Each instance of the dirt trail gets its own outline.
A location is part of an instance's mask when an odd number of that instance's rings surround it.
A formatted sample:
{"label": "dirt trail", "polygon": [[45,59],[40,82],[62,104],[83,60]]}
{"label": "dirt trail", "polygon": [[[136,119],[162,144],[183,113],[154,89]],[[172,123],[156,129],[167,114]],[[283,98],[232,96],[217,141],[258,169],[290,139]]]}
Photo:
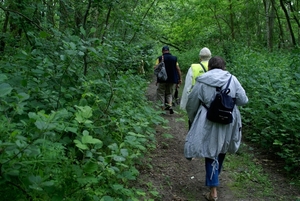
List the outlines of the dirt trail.
{"label": "dirt trail", "polygon": [[[187,132],[187,122],[182,121],[183,115],[177,112],[180,110],[177,105],[174,110],[176,112],[172,115],[166,114],[162,116],[169,121],[169,129],[164,129],[160,127],[157,127],[157,149],[151,153],[152,162],[151,160],[152,169],[145,170],[141,172],[141,179],[152,183],[152,188],[154,188],[163,196],[158,200],[167,201],[202,201],[207,200],[202,195],[210,190],[205,185],[205,177],[204,160],[200,159],[189,161],[184,158],[183,151],[184,143]],[[231,191],[226,185],[228,182],[228,178],[226,174],[226,169],[220,174],[220,186],[218,190],[218,196],[220,201],[232,201],[236,200]],[[156,89],[154,78],[148,89],[147,94],[148,100],[155,101]],[[171,134],[174,138],[165,138],[163,134]],[[181,117],[181,121],[177,121],[180,119]]]}

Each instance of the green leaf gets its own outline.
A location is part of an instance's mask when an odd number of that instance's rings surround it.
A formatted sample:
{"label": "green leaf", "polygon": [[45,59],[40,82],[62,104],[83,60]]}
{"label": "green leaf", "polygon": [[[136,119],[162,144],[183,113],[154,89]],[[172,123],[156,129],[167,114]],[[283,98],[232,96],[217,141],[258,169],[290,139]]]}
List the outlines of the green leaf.
{"label": "green leaf", "polygon": [[98,179],[94,177],[88,176],[86,176],[82,178],[78,178],[77,181],[80,183],[86,184],[87,183],[98,183]]}
{"label": "green leaf", "polygon": [[40,32],[40,37],[43,38],[47,38],[49,35],[47,32],[43,31]]}
{"label": "green leaf", "polygon": [[72,42],[69,43],[71,49],[74,50],[76,49],[76,44]]}
{"label": "green leaf", "polygon": [[103,196],[100,201],[114,201],[114,199],[112,197],[108,196]]}
{"label": "green leaf", "polygon": [[92,108],[88,106],[76,106],[77,109],[79,109],[75,114],[76,118],[74,119],[80,123],[92,123],[91,121],[87,121],[88,118],[92,117]]}
{"label": "green leaf", "polygon": [[76,135],[77,131],[77,127],[67,127],[66,126],[65,131],[75,133]]}
{"label": "green leaf", "polygon": [[115,184],[111,186],[114,188],[112,189],[119,191],[117,190],[121,190],[125,187],[123,185],[119,184]]}
{"label": "green leaf", "polygon": [[129,135],[139,137],[145,137],[145,135],[139,134],[132,132],[128,132]]}
{"label": "green leaf", "polygon": [[89,162],[84,165],[84,172],[86,173],[90,173],[90,174],[98,170],[98,164],[94,162],[90,162],[92,161]]}
{"label": "green leaf", "polygon": [[53,186],[55,182],[53,181],[55,180],[50,180],[52,181],[46,181],[41,183],[41,186]]}
{"label": "green leaf", "polygon": [[282,146],[284,144],[282,142],[276,139],[273,143],[273,145],[277,145]]}
{"label": "green leaf", "polygon": [[3,81],[7,80],[7,76],[3,74],[0,74],[0,82],[4,82]]}
{"label": "green leaf", "polygon": [[80,31],[82,35],[86,36],[86,32],[84,28],[82,27],[80,27]]}
{"label": "green leaf", "polygon": [[96,32],[96,28],[94,27],[93,26],[90,30],[90,33],[95,33]]}
{"label": "green leaf", "polygon": [[75,145],[80,149],[83,150],[87,150],[88,148],[88,146],[84,144],[83,144],[78,140],[74,140]]}
{"label": "green leaf", "polygon": [[125,157],[115,155],[113,158],[115,161],[120,162],[127,160],[124,158]]}
{"label": "green leaf", "polygon": [[35,122],[36,127],[41,130],[43,130],[47,129],[48,125],[48,123],[44,121],[39,121],[39,120]]}
{"label": "green leaf", "polygon": [[2,83],[1,85],[0,83],[0,97],[3,97],[11,93],[12,89],[13,89],[10,85],[6,83]]}
{"label": "green leaf", "polygon": [[36,184],[32,184],[34,185],[29,185],[29,188],[40,191],[43,191],[43,189],[39,186]]}
{"label": "green leaf", "polygon": [[114,151],[118,150],[118,145],[115,143],[114,143],[110,145],[109,144],[108,148]]}
{"label": "green leaf", "polygon": [[85,130],[82,132],[84,136],[89,135],[89,131]]}
{"label": "green leaf", "polygon": [[130,154],[128,154],[128,150],[126,149],[121,149],[120,151],[122,155],[122,156],[126,157]]}
{"label": "green leaf", "polygon": [[19,176],[20,173],[19,170],[13,169],[9,170],[8,171],[6,174],[13,176]]}
{"label": "green leaf", "polygon": [[36,176],[32,175],[28,177],[29,181],[33,184],[37,184],[42,182],[42,178],[40,176]]}
{"label": "green leaf", "polygon": [[82,135],[82,143],[85,144],[95,144],[100,143],[100,144],[103,142],[98,139],[91,137],[93,136],[88,135],[84,135],[83,137]]}

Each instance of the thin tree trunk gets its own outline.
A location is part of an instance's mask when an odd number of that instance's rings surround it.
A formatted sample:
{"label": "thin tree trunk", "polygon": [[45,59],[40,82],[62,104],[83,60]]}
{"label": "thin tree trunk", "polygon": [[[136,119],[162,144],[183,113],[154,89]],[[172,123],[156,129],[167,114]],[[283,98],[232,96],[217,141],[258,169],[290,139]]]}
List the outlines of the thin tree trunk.
{"label": "thin tree trunk", "polygon": [[212,12],[214,15],[215,20],[217,23],[219,31],[219,33],[222,37],[223,34],[222,29],[220,23],[218,19],[219,19],[217,15],[216,14],[215,9],[210,8]]}
{"label": "thin tree trunk", "polygon": [[265,13],[266,27],[266,34],[267,32],[266,36],[267,46],[269,50],[270,47],[270,29],[269,24],[270,26],[269,19],[270,21],[269,14],[269,9],[268,0],[265,0],[263,1]]}
{"label": "thin tree trunk", "polygon": [[295,16],[295,12],[298,12],[296,11],[295,11],[292,4],[291,3],[290,1],[289,4],[291,11],[293,15],[293,17],[298,26],[299,29],[300,27],[300,23],[296,15]]}
{"label": "thin tree trunk", "polygon": [[279,31],[279,42],[278,47],[282,47],[282,46],[284,43],[284,33],[280,17],[279,17],[277,9],[275,0],[271,0],[272,6],[274,9],[275,14],[277,19]]}
{"label": "thin tree trunk", "polygon": [[[92,0],[89,0],[88,4],[83,20],[83,27],[85,31],[86,29],[86,25],[88,16],[91,6]],[[87,59],[88,61],[87,55],[88,57],[88,50],[86,50],[84,56],[83,55],[84,65],[84,75],[87,75],[88,64]]]}
{"label": "thin tree trunk", "polygon": [[229,0],[229,4],[230,16],[230,23],[231,33],[231,37],[234,41],[235,37],[235,33],[234,18],[234,13],[233,15],[234,11],[233,13],[232,1],[230,0]]}
{"label": "thin tree trunk", "polygon": [[58,26],[60,31],[64,31],[67,27],[67,23],[69,19],[68,16],[71,14],[67,12],[67,7],[66,9],[65,1],[59,1],[59,9],[60,17],[59,24]]}
{"label": "thin tree trunk", "polygon": [[55,26],[54,17],[55,10],[54,12],[55,6],[55,2],[52,0],[47,0],[46,3],[47,8],[47,12],[46,16],[47,22],[48,23],[52,26]]}
{"label": "thin tree trunk", "polygon": [[267,36],[266,34],[267,41],[267,45],[268,49],[272,51],[273,47],[273,37],[274,19],[274,9],[271,2],[268,1],[270,0],[264,0],[265,13],[266,23],[266,30]]}
{"label": "thin tree trunk", "polygon": [[106,16],[105,25],[103,33],[101,39],[101,44],[103,44],[105,36],[106,36],[106,33],[108,29],[109,20],[111,12],[113,7],[112,4],[109,6],[109,9]]}
{"label": "thin tree trunk", "polygon": [[293,31],[290,20],[288,12],[284,4],[283,0],[280,0],[280,2],[281,8],[282,8],[284,12],[286,17],[287,23],[290,33],[293,46],[296,46],[296,41]]}
{"label": "thin tree trunk", "polygon": [[[5,19],[3,25],[2,30],[3,36],[7,31],[8,24],[9,18],[9,12],[6,12],[5,10]],[[0,40],[0,50],[2,53],[5,49],[6,41],[5,43],[5,38],[2,36]]]}
{"label": "thin tree trunk", "polygon": [[[144,15],[142,19],[139,24],[141,26],[143,21],[146,17],[150,10],[153,6],[156,1],[157,0],[154,0],[150,5]],[[133,36],[129,42],[129,44],[133,41],[136,36],[137,32],[136,30]]]}

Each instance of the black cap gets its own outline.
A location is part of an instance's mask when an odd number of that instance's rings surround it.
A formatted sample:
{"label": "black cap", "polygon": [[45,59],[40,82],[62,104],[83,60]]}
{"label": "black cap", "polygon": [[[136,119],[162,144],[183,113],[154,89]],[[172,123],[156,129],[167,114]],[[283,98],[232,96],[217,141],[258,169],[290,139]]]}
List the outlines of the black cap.
{"label": "black cap", "polygon": [[169,51],[169,47],[168,46],[164,46],[162,49],[162,51]]}

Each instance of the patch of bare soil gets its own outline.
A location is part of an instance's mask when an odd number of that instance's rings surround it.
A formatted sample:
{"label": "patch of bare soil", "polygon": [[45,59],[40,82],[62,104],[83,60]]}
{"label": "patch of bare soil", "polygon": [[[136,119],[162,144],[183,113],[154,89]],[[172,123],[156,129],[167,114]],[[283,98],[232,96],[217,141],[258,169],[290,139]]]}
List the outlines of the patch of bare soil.
{"label": "patch of bare soil", "polygon": [[[139,183],[141,183],[143,188],[149,191],[154,190],[158,191],[160,195],[156,197],[155,201],[202,201],[206,200],[203,195],[210,190],[205,185],[205,176],[204,159],[199,159],[188,161],[184,156],[183,149],[186,135],[188,130],[187,122],[177,120],[184,117],[177,111],[181,110],[176,106],[174,114],[164,114],[163,116],[169,123],[169,128],[167,129],[158,126],[156,130],[157,148],[150,153],[149,154],[151,168],[140,169]],[[241,199],[235,197],[233,192],[227,185],[230,181],[227,171],[224,167],[223,171],[220,175],[220,185],[218,189],[218,201],[252,201],[273,200],[271,199],[257,199],[253,198]],[[300,194],[290,187],[285,179],[275,171],[270,178],[274,179],[275,187],[281,190],[277,192],[292,195]],[[146,94],[149,100],[154,101],[156,94],[156,89],[155,80],[153,80],[150,85]],[[269,173],[272,173],[272,166],[267,166],[265,170]],[[173,136],[172,138],[165,138],[163,134],[169,134]],[[291,199],[283,199],[286,200],[293,200]],[[224,162],[226,164],[226,158]],[[293,201],[297,201],[294,198]]]}

